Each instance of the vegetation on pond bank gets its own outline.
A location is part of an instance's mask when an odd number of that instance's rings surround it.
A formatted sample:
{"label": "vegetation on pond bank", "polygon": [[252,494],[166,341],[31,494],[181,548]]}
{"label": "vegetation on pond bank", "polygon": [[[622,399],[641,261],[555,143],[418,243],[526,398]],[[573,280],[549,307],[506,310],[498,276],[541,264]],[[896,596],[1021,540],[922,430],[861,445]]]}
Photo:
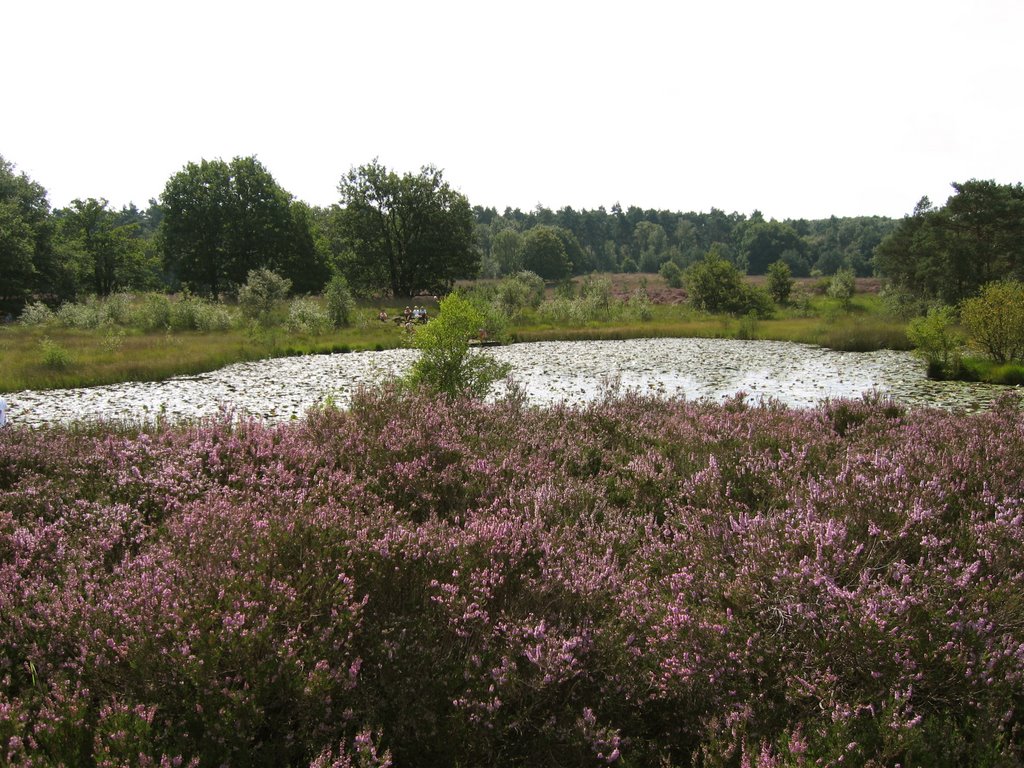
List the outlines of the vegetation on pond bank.
{"label": "vegetation on pond bank", "polygon": [[[388,300],[353,305],[342,282],[340,299],[333,295],[273,302],[258,310],[188,296],[172,299],[158,294],[122,295],[63,306],[56,314],[44,307],[30,306],[19,323],[0,325],[0,392],[109,384],[130,380],[150,381],[214,370],[231,363],[291,355],[372,350],[415,345],[415,334],[394,321],[405,307]],[[852,298],[830,297],[830,279],[795,280],[788,296],[769,316],[712,314],[691,308],[682,289],[672,288],[660,277],[618,274],[589,276],[556,287],[516,279],[462,283],[458,289],[479,311],[487,338],[516,342],[674,337],[734,338],[790,341],[849,351],[913,348],[907,335],[908,321],[892,314],[875,280],[859,280]],[[993,365],[964,356],[958,378],[1020,384],[1020,369],[1014,364]],[[433,296],[416,299],[435,317],[439,307]],[[765,282],[751,279],[748,284],[759,290]],[[386,323],[377,318],[383,310],[388,316]]]}

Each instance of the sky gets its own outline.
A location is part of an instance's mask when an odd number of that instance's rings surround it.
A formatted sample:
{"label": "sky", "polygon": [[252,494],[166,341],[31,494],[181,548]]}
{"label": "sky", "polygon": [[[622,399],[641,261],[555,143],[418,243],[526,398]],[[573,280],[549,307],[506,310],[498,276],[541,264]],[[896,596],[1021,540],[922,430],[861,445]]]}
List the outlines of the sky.
{"label": "sky", "polygon": [[376,160],[402,174],[433,164],[473,204],[499,209],[637,207],[678,211],[760,212],[773,219],[871,215],[903,217],[926,195],[939,206],[952,194],[951,183],[976,178],[1009,184],[1024,181],[1024,59],[1018,53],[1024,30],[1024,0],[619,0],[518,0],[514,3],[467,0],[280,1],[0,0],[0,62],[4,71],[0,105],[0,156],[47,189],[52,207],[91,197],[143,207],[189,162],[255,155],[285,190],[306,203],[325,206],[338,202],[338,181],[349,169]]}

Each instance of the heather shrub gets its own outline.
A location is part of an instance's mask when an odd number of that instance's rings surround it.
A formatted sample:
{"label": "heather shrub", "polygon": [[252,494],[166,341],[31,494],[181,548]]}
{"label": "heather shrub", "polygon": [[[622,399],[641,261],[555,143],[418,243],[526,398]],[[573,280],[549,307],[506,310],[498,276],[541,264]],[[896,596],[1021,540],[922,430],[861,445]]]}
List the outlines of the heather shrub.
{"label": "heather shrub", "polygon": [[1024,757],[1020,694],[1024,673],[1023,414],[1015,399],[979,415],[903,409],[876,396],[796,412],[735,399],[724,405],[619,395],[582,407],[529,408],[516,401],[489,403],[386,388],[358,393],[349,412],[325,406],[294,424],[272,426],[226,417],[175,427],[5,428],[0,458],[0,760],[13,766],[116,764],[161,765],[870,765],[1017,765]]}

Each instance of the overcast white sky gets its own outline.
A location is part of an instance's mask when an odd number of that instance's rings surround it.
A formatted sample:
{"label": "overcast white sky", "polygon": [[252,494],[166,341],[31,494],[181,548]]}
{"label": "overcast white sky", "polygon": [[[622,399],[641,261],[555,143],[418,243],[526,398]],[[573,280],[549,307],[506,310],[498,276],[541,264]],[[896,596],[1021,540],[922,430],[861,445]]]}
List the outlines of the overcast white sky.
{"label": "overcast white sky", "polygon": [[255,155],[290,194],[317,206],[337,202],[337,182],[345,171],[375,158],[401,173],[434,163],[474,205],[589,209],[620,204],[679,211],[760,211],[773,218],[908,214],[922,195],[944,204],[952,182],[976,178],[1012,183],[1024,180],[1023,0],[862,0],[538,1],[289,0],[280,2],[101,0],[0,0],[0,61],[4,71],[0,111],[0,155],[45,187],[55,208],[76,198],[105,197],[116,206],[160,196],[167,179],[190,161]]}

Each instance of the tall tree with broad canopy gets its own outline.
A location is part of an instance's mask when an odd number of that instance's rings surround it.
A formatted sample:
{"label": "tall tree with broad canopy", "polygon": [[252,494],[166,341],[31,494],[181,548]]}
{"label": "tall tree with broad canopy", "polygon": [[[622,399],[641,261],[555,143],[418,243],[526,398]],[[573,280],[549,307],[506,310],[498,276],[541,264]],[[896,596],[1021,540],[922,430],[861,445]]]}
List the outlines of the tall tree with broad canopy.
{"label": "tall tree with broad canopy", "polygon": [[55,298],[65,298],[60,288],[66,281],[57,279],[59,270],[52,253],[52,224],[46,190],[23,173],[16,173],[14,165],[0,156],[0,277],[0,312],[17,314],[33,293],[53,295],[58,294]]}
{"label": "tall tree with broad canopy", "polygon": [[157,265],[148,263],[143,241],[137,236],[138,224],[126,222],[123,214],[109,208],[106,199],[90,198],[84,201],[77,198],[66,208],[55,211],[54,216],[57,222],[56,245],[65,262],[75,275],[79,288],[100,296],[107,296],[119,289],[130,287],[150,287],[154,281]]}
{"label": "tall tree with broad canopy", "polygon": [[432,166],[424,166],[418,174],[407,173],[400,176],[375,160],[368,164],[352,168],[341,180],[339,187],[341,207],[337,211],[341,234],[349,252],[345,269],[350,282],[362,292],[388,291],[395,296],[411,296],[422,292],[443,293],[449,291],[456,279],[475,276],[479,268],[480,254],[475,245],[473,212],[466,197],[453,189],[444,181],[442,171]]}
{"label": "tall tree with broad canopy", "polygon": [[545,225],[538,225],[524,233],[522,246],[523,254],[523,266],[546,280],[560,280],[571,276],[572,264],[566,251],[565,245],[556,227]]}
{"label": "tall tree with broad canopy", "polygon": [[[318,290],[329,275],[318,261],[310,228],[310,218],[306,211],[296,209],[291,196],[277,184],[265,167],[254,157],[236,157],[229,163],[219,160],[190,163],[167,182],[161,200],[163,215],[161,233],[165,265],[169,274],[199,293],[215,296],[244,284],[250,271],[261,268],[271,269],[290,279],[294,276],[296,285],[308,290]],[[321,279],[319,285],[304,285],[318,268]]]}

